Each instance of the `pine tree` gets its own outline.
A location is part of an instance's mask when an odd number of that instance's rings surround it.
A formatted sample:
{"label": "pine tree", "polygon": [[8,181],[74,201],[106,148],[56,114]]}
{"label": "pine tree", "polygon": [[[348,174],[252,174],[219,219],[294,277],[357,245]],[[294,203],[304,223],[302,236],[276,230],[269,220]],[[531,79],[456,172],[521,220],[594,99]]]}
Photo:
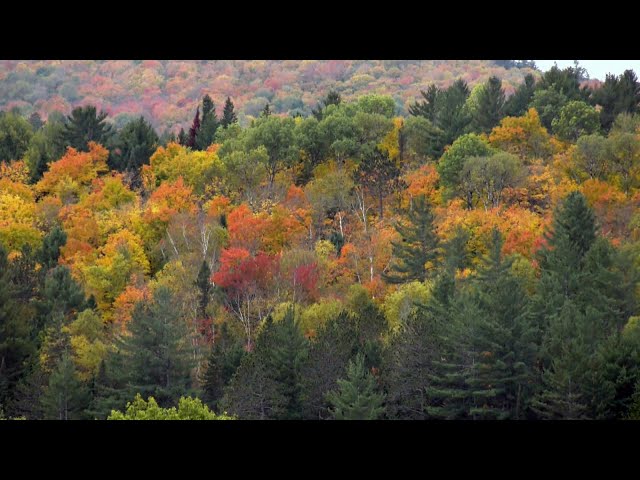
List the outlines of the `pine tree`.
{"label": "pine tree", "polygon": [[483,133],[489,133],[500,121],[504,117],[505,95],[502,86],[501,80],[492,75],[482,89],[478,98],[478,105],[473,114],[472,125],[475,131]]}
{"label": "pine tree", "polygon": [[421,91],[421,95],[425,99],[421,102],[417,100],[413,105],[409,107],[409,114],[416,116],[421,116],[433,123],[436,123],[437,113],[437,105],[438,97],[441,91],[435,84],[431,84],[426,91]]}
{"label": "pine tree", "polygon": [[269,103],[267,103],[262,111],[260,116],[265,118],[270,116],[271,114],[270,106]]}
{"label": "pine tree", "polygon": [[519,281],[511,273],[511,260],[503,258],[501,251],[503,243],[502,236],[495,228],[492,233],[492,241],[489,253],[483,260],[474,283],[471,299],[477,306],[477,313],[472,320],[471,348],[475,357],[467,382],[472,389],[473,405],[469,413],[474,418],[505,419],[524,419],[529,386],[533,379],[531,367],[535,359],[535,334],[529,321],[527,300],[525,292]]}
{"label": "pine tree", "polygon": [[44,238],[41,254],[41,263],[46,270],[49,270],[57,265],[60,253],[60,249],[66,244],[67,238],[67,234],[57,223]]}
{"label": "pine tree", "polygon": [[202,123],[196,137],[196,145],[199,150],[206,150],[214,141],[216,132],[220,124],[217,117],[215,105],[209,95],[205,95],[202,101]]}
{"label": "pine tree", "polygon": [[344,311],[328,320],[318,331],[310,345],[308,358],[301,369],[302,399],[305,419],[325,419],[330,417],[329,404],[324,394],[336,388],[338,379],[345,376],[348,363],[358,350],[358,336],[356,320],[351,314]]}
{"label": "pine tree", "polygon": [[532,74],[527,74],[524,78],[523,83],[519,85],[513,95],[506,100],[504,107],[504,112],[506,116],[516,117],[524,115],[527,111],[535,90],[535,79]]}
{"label": "pine tree", "polygon": [[48,385],[42,398],[45,414],[45,418],[59,420],[70,420],[82,418],[83,412],[89,401],[88,392],[86,388],[77,377],[76,369],[70,355],[67,354],[62,357],[53,373],[50,377]]}
{"label": "pine tree", "polygon": [[220,123],[223,128],[225,128],[234,123],[237,123],[237,116],[234,110],[234,105],[230,98],[231,97],[227,97],[224,107],[223,111],[223,115]]}
{"label": "pine tree", "polygon": [[138,172],[143,165],[149,164],[150,159],[160,143],[159,137],[151,124],[147,123],[143,116],[137,119],[130,121],[118,132],[111,148],[111,155],[109,160],[111,168],[121,171],[133,172],[136,176]]}
{"label": "pine tree", "polygon": [[224,393],[224,389],[229,383],[234,374],[238,368],[246,352],[243,350],[243,342],[232,337],[229,331],[227,323],[223,323],[220,328],[215,342],[212,347],[203,378],[203,400],[215,410]]}
{"label": "pine tree", "polygon": [[318,104],[317,108],[312,109],[312,115],[319,121],[323,119],[325,109],[330,105],[339,105],[342,101],[341,95],[335,90],[330,90],[327,94]]}
{"label": "pine tree", "polygon": [[191,147],[189,148],[196,149],[196,138],[200,129],[201,124],[200,123],[200,116],[199,105],[195,116],[191,127],[190,127],[186,146]]}
{"label": "pine tree", "polygon": [[224,410],[237,415],[242,419],[297,419],[302,417],[301,379],[300,372],[307,354],[307,343],[294,320],[293,310],[289,310],[282,321],[276,323],[268,316],[260,335],[256,341],[254,351],[245,356],[225,393],[221,405]]}
{"label": "pine tree", "polygon": [[392,250],[395,261],[390,267],[391,273],[383,273],[383,278],[390,283],[402,283],[415,280],[424,281],[429,277],[430,273],[435,267],[439,252],[439,242],[433,228],[433,221],[434,217],[428,202],[424,196],[418,196],[407,216],[408,223],[404,225],[399,223],[394,226],[403,239],[392,242]]}
{"label": "pine tree", "polygon": [[400,177],[401,172],[397,163],[389,157],[388,153],[383,151],[376,147],[373,151],[364,153],[357,172],[359,182],[369,191],[372,196],[378,200],[379,217],[383,219],[384,207],[384,197],[392,192],[401,184]]}
{"label": "pine tree", "polygon": [[355,357],[355,361],[351,360],[347,368],[347,378],[337,380],[339,390],[328,392],[327,398],[333,407],[332,411],[336,420],[376,420],[384,413],[384,395],[377,392],[375,377],[365,367],[364,354],[359,354]]}
{"label": "pine tree", "polygon": [[130,334],[121,341],[120,346],[125,358],[125,370],[129,373],[130,397],[138,393],[145,397],[152,396],[162,405],[174,404],[182,395],[187,394],[191,388],[190,370],[192,363],[189,335],[186,324],[180,316],[179,308],[168,288],[160,287],[154,292],[152,301],[137,304],[133,311],[129,327]]}
{"label": "pine tree", "polygon": [[96,106],[88,105],[84,107],[78,107],[72,110],[71,114],[67,117],[62,138],[65,146],[70,146],[81,151],[87,151],[88,147],[88,142],[92,141],[103,145],[107,144],[112,135],[112,128],[106,121],[107,114],[104,112],[97,113]]}

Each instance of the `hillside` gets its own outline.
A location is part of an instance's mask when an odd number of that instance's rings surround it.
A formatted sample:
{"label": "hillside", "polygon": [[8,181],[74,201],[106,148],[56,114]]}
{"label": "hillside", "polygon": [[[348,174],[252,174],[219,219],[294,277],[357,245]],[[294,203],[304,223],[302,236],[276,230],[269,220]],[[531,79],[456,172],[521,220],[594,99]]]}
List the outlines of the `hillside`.
{"label": "hillside", "polygon": [[389,94],[393,96],[399,114],[406,114],[407,107],[432,83],[447,88],[457,77],[465,80],[471,87],[493,75],[500,77],[508,96],[531,69],[506,68],[485,60],[461,61],[363,60],[299,61],[156,61],[102,61],[80,60],[76,61],[0,61],[0,111],[18,107],[24,116],[36,111],[44,118],[54,110],[68,114],[76,105],[93,104],[105,110],[119,127],[132,117],[144,115],[160,133],[166,128],[176,132],[182,127],[188,129],[196,106],[204,94],[209,94],[218,107],[229,95],[238,109],[241,125],[250,116],[257,116],[268,101],[275,113],[309,112],[330,88],[337,90],[346,101],[367,93]]}

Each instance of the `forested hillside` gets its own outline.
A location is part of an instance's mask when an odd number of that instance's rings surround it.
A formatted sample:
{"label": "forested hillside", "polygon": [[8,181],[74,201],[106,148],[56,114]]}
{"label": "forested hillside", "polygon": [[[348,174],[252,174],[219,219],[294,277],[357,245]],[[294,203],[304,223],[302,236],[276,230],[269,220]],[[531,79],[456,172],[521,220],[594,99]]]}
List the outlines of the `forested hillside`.
{"label": "forested hillside", "polygon": [[74,106],[91,104],[109,113],[109,121],[121,128],[128,120],[144,115],[160,133],[168,130],[177,133],[181,127],[188,129],[195,106],[205,94],[209,94],[217,106],[222,106],[227,96],[234,100],[242,126],[257,117],[268,102],[275,114],[310,114],[318,99],[330,89],[335,89],[346,100],[352,100],[360,95],[371,93],[390,95],[394,100],[396,113],[405,114],[408,107],[431,82],[444,88],[458,78],[465,80],[471,87],[495,75],[503,79],[505,90],[510,94],[525,74],[534,72],[529,65],[495,61],[417,61],[399,60],[269,61],[265,60],[245,61],[96,61],[81,60],[77,61],[0,61],[0,108],[8,111],[17,106],[25,117],[36,111],[45,119],[53,110],[68,114]]}
{"label": "forested hillside", "polygon": [[[450,62],[452,78],[435,79],[440,65],[427,62],[346,62],[350,66],[413,72],[406,89],[380,78],[386,94],[333,89],[336,79],[297,84],[306,97],[302,110],[275,104],[289,95],[286,82],[272,86],[271,99],[244,90],[245,124],[240,124],[236,92],[178,72],[190,62],[83,62],[99,72],[114,71],[109,89],[130,89],[115,73],[145,76],[161,67],[166,82],[176,81],[183,98],[199,96],[197,102],[162,104],[176,112],[190,109],[184,128],[160,134],[157,127],[181,116],[145,115],[113,123],[114,112],[89,93],[45,117],[25,107],[0,113],[0,418],[46,419],[639,419],[640,411],[640,84],[632,70],[598,84],[586,82],[579,67],[533,74],[484,62]],[[49,76],[76,68],[77,62],[15,62],[3,71],[2,90],[18,84],[16,74]],[[220,62],[236,72],[271,67],[269,78],[287,73],[270,62]],[[345,62],[281,62],[297,71],[330,71]],[[478,63],[500,76],[465,77]],[[7,107],[26,97],[2,91],[1,100]],[[267,99],[250,116],[246,107],[257,98]],[[73,86],[105,86],[89,76]],[[48,96],[45,89],[32,98],[34,104]]]}

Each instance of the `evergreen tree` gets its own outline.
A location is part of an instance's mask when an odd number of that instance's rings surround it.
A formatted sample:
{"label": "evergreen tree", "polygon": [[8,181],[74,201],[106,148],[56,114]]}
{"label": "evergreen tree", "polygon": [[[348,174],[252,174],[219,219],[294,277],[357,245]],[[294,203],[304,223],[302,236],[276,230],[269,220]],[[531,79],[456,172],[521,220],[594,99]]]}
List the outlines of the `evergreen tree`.
{"label": "evergreen tree", "polygon": [[211,282],[211,272],[207,262],[203,261],[198,274],[195,284],[198,289],[198,315],[203,319],[208,318],[207,309],[213,288]]}
{"label": "evergreen tree", "polygon": [[37,112],[33,112],[29,117],[28,121],[31,125],[34,132],[35,132],[41,129],[44,125],[44,123],[39,113]]}
{"label": "evergreen tree", "polygon": [[202,102],[202,123],[196,137],[196,145],[199,150],[206,150],[214,141],[216,132],[220,124],[217,117],[215,105],[209,95],[205,95]]}
{"label": "evergreen tree", "polygon": [[81,151],[88,151],[88,142],[92,141],[106,146],[112,135],[112,127],[106,122],[107,114],[102,111],[98,114],[95,106],[87,105],[88,106],[75,108],[67,118],[62,136],[65,146],[70,146]]}
{"label": "evergreen tree", "polygon": [[383,218],[384,197],[394,191],[400,184],[400,169],[396,162],[390,158],[388,154],[376,147],[373,152],[368,152],[364,153],[357,172],[359,182],[370,192],[372,196],[378,200],[379,217]]}
{"label": "evergreen tree", "polygon": [[489,133],[500,121],[504,117],[505,95],[502,86],[501,80],[494,76],[491,76],[479,94],[477,107],[474,112],[471,124],[473,129],[478,132],[485,133]]}
{"label": "evergreen tree", "polygon": [[177,140],[179,144],[183,146],[187,146],[187,137],[183,128],[181,128],[179,134],[178,133],[178,138]]}
{"label": "evergreen tree", "polygon": [[13,400],[15,386],[25,370],[24,362],[34,351],[29,322],[30,318],[30,311],[15,297],[16,289],[13,283],[6,252],[0,242],[0,404],[6,407]]}
{"label": "evergreen tree", "polygon": [[422,281],[426,280],[430,274],[431,270],[435,268],[439,252],[439,242],[433,228],[433,221],[434,217],[428,202],[424,196],[418,196],[407,216],[407,225],[398,223],[395,227],[402,239],[396,242],[392,242],[392,250],[395,261],[389,268],[392,273],[383,273],[383,278],[390,283],[402,283],[415,280]]}
{"label": "evergreen tree", "polygon": [[600,115],[600,122],[604,131],[609,131],[616,118],[619,114],[626,113],[632,114],[636,112],[640,109],[640,84],[634,71],[632,70],[626,70],[622,75],[618,76],[607,74],[605,81],[600,88],[593,92],[593,101],[601,106]]}
{"label": "evergreen tree", "polygon": [[523,419],[526,408],[526,401],[533,378],[531,367],[535,359],[535,334],[529,321],[526,294],[521,284],[511,273],[511,260],[503,258],[501,251],[503,243],[501,235],[495,228],[492,233],[492,241],[489,253],[483,260],[474,283],[470,300],[476,304],[477,313],[472,320],[471,345],[475,359],[467,382],[472,389],[473,405],[469,413],[474,418],[505,419]]}
{"label": "evergreen tree", "polygon": [[147,123],[143,116],[139,118],[128,122],[117,134],[114,140],[109,161],[112,168],[121,171],[125,171],[137,173],[143,165],[149,164],[150,159],[160,143],[158,135],[151,124]]}
{"label": "evergreen tree", "polygon": [[267,103],[262,111],[260,116],[263,117],[269,117],[271,114],[270,106],[269,103]]}
{"label": "evergreen tree", "polygon": [[320,101],[315,109],[312,109],[312,115],[320,122],[323,118],[325,110],[329,105],[339,105],[342,101],[341,95],[335,90],[330,90],[324,98]]}
{"label": "evergreen tree", "polygon": [[333,408],[332,412],[336,420],[374,420],[380,417],[384,411],[384,395],[377,392],[375,377],[365,367],[363,354],[358,354],[354,360],[350,361],[347,370],[347,378],[338,380],[339,391],[330,391],[326,396]]}
{"label": "evergreen tree", "polygon": [[225,394],[221,404],[224,410],[237,415],[242,419],[299,419],[302,415],[301,380],[300,374],[301,368],[307,355],[306,341],[294,320],[293,311],[291,308],[282,321],[275,324],[269,316],[263,327],[262,332],[256,341],[254,351],[244,357]]}
{"label": "evergreen tree", "polygon": [[200,116],[199,105],[195,116],[191,127],[190,127],[186,146],[191,147],[189,148],[196,149],[196,138],[200,129],[201,124],[200,123]]}
{"label": "evergreen tree", "polygon": [[358,334],[355,317],[344,311],[328,320],[318,331],[310,345],[308,359],[301,368],[302,397],[305,419],[325,419],[330,417],[329,404],[325,396],[327,392],[336,388],[338,379],[345,376],[348,363],[358,350]]}
{"label": "evergreen tree", "polygon": [[471,120],[470,116],[465,107],[466,101],[470,93],[468,86],[462,79],[458,79],[447,89],[437,96],[436,107],[437,111],[435,125],[444,132],[443,145],[449,145],[465,131]]}
{"label": "evergreen tree", "polygon": [[409,107],[409,113],[414,116],[421,116],[433,123],[436,123],[437,107],[437,103],[438,97],[441,91],[435,84],[431,84],[426,91],[420,91],[424,101],[416,101],[413,105]]}
{"label": "evergreen tree", "polygon": [[216,408],[224,393],[224,389],[229,383],[234,374],[238,368],[245,354],[243,347],[243,342],[232,337],[227,325],[227,323],[223,323],[220,328],[216,340],[212,347],[203,379],[203,387],[204,401],[213,408]]}
{"label": "evergreen tree", "polygon": [[190,371],[192,364],[189,336],[185,322],[180,316],[179,308],[168,288],[160,287],[154,292],[152,301],[136,304],[129,325],[130,334],[121,341],[120,346],[125,358],[125,369],[128,374],[129,398],[138,393],[144,396],[152,396],[157,399],[160,405],[174,404],[181,396],[187,394],[191,388]]}
{"label": "evergreen tree", "polygon": [[527,111],[535,90],[535,79],[532,74],[527,74],[524,78],[523,83],[518,86],[513,95],[506,100],[504,108],[504,112],[506,116],[516,117],[524,115]]}
{"label": "evergreen tree", "polygon": [[234,110],[234,105],[230,98],[231,97],[227,97],[224,107],[223,111],[223,115],[220,123],[223,128],[225,128],[232,124],[237,123],[237,116]]}
{"label": "evergreen tree", "polygon": [[57,223],[44,238],[41,253],[41,262],[44,268],[48,270],[54,267],[58,264],[58,260],[60,253],[60,249],[66,244],[67,238],[67,234]]}
{"label": "evergreen tree", "polygon": [[44,392],[42,399],[46,419],[65,420],[70,420],[82,418],[84,410],[88,404],[89,399],[87,389],[78,378],[75,367],[70,355],[65,355],[61,359],[53,373],[51,374],[48,385]]}

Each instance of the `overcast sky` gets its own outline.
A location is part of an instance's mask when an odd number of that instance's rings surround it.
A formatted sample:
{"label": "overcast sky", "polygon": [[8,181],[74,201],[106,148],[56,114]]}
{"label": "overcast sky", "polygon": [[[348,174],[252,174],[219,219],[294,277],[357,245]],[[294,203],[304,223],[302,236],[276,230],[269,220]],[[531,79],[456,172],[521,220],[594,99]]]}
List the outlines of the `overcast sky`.
{"label": "overcast sky", "polygon": [[[627,69],[632,69],[640,76],[640,60],[579,60],[581,66],[588,71],[590,78],[595,79],[604,80],[607,73],[612,73],[618,75],[622,73]],[[561,69],[562,68],[573,65],[574,60],[535,60],[537,66],[541,71],[545,71],[552,67],[555,61]]]}

